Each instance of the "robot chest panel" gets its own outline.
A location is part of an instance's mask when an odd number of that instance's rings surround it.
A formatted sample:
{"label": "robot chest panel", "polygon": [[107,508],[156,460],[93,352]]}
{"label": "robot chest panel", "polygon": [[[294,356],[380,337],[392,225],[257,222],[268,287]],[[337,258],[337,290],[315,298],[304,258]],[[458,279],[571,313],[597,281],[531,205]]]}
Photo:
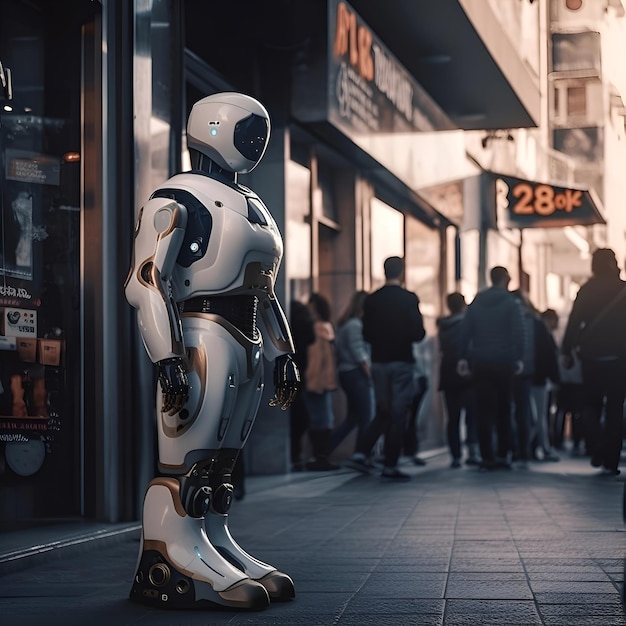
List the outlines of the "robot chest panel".
{"label": "robot chest panel", "polygon": [[268,284],[273,285],[276,271],[282,255],[282,240],[278,232],[266,227],[251,223],[239,213],[223,208],[219,210],[211,210],[212,226],[206,249],[202,255],[186,266],[178,263],[173,278],[176,299],[181,300],[197,294],[218,293],[228,292],[234,290],[256,292],[260,284],[267,288]]}

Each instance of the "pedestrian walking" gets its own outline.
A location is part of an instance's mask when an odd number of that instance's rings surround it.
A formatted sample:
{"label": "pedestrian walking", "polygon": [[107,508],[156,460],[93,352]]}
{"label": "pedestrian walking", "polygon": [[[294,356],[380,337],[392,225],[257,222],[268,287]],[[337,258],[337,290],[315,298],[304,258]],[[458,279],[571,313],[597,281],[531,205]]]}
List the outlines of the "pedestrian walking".
{"label": "pedestrian walking", "polygon": [[535,361],[531,392],[531,405],[533,420],[533,425],[531,439],[534,460],[556,462],[560,460],[558,456],[553,449],[550,437],[550,428],[549,417],[551,405],[551,400],[560,383],[560,376],[558,360],[558,348],[552,332],[558,325],[558,316],[553,309],[548,309],[535,318]]}
{"label": "pedestrian walking", "polygon": [[[510,469],[509,452],[511,448],[511,411],[514,376],[521,374],[523,369],[524,329],[522,310],[519,302],[508,290],[510,278],[507,268],[496,266],[489,271],[492,286],[479,292],[468,307],[461,328],[460,358],[456,369],[461,376],[472,376],[475,394],[479,445],[482,459],[480,468],[486,470],[501,468]],[[497,434],[497,448],[494,452],[493,442],[494,428]]]}
{"label": "pedestrian walking", "polygon": [[521,306],[523,322],[523,333],[524,339],[522,360],[523,366],[521,372],[514,377],[513,384],[512,458],[520,469],[528,469],[531,456],[531,438],[532,418],[531,399],[533,378],[535,373],[536,353],[536,318],[534,308],[530,302],[526,293],[519,289],[511,293],[518,300]]}
{"label": "pedestrian walking", "polygon": [[580,356],[582,368],[582,417],[586,435],[586,441],[591,453],[591,466],[602,468],[603,473],[613,476],[618,475],[623,433],[624,402],[626,394],[626,335],[623,328],[623,322],[626,317],[626,285],[620,278],[620,272],[613,250],[604,247],[593,252],[591,264],[592,276],[579,290],[569,316],[561,348],[563,364],[566,368],[573,364],[574,352]]}
{"label": "pedestrian walking", "polygon": [[337,387],[334,349],[335,331],[330,319],[330,305],[328,299],[319,293],[312,293],[308,303],[314,322],[315,340],[308,348],[308,361],[305,376],[305,392],[304,397],[309,417],[309,427],[308,434],[312,449],[313,459],[306,464],[307,470],[325,471],[338,469],[338,466],[330,462],[332,429],[334,425],[333,394]]}
{"label": "pedestrian walking", "polygon": [[412,343],[421,341],[426,336],[417,295],[404,288],[404,259],[393,255],[384,261],[385,285],[367,297],[364,304],[363,333],[364,338],[372,347],[372,372],[376,404],[375,418],[369,424],[364,434],[362,442],[357,450],[360,461],[350,466],[369,472],[368,462],[372,449],[380,436],[384,434],[384,458],[381,476],[385,479],[402,481],[411,479],[409,475],[399,470],[397,466],[404,442],[409,416],[414,400],[415,363]]}
{"label": "pedestrian walking", "polygon": [[[290,323],[295,350],[294,359],[302,376],[306,375],[308,360],[308,348],[315,340],[314,320],[309,307],[301,301],[293,300],[290,307]],[[290,408],[290,445],[291,467],[292,471],[301,471],[305,468],[302,456],[302,440],[309,427],[309,416],[304,397],[304,389],[301,389],[296,396]]]}
{"label": "pedestrian walking", "polygon": [[361,446],[361,442],[365,429],[374,416],[374,390],[371,375],[371,359],[369,345],[364,341],[362,320],[364,303],[368,293],[361,290],[355,292],[339,319],[335,343],[337,370],[340,386],[345,394],[347,406],[345,418],[332,432],[332,449],[337,448],[348,435],[356,428],[357,432],[355,451]]}
{"label": "pedestrian walking", "polygon": [[447,295],[446,302],[450,314],[437,320],[440,361],[439,366],[439,390],[443,395],[447,418],[447,437],[451,458],[451,468],[461,467],[462,452],[460,429],[463,414],[465,423],[467,454],[466,465],[479,465],[479,457],[474,392],[471,377],[461,377],[455,369],[460,358],[459,353],[461,333],[461,327],[467,307],[463,294],[455,292]]}

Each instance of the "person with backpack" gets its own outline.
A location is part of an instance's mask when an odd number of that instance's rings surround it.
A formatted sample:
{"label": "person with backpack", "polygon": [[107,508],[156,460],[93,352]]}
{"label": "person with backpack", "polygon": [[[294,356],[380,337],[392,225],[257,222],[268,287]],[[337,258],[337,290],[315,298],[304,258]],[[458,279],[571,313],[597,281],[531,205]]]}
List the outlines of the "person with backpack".
{"label": "person with backpack", "polygon": [[586,434],[586,442],[591,454],[591,465],[602,469],[602,473],[611,476],[617,476],[620,472],[618,468],[622,448],[624,408],[626,393],[626,339],[623,326],[626,315],[626,284],[621,278],[614,251],[608,248],[594,250],[591,263],[592,277],[579,289],[569,316],[561,347],[563,367],[569,368],[573,366],[575,353],[580,357],[582,369],[582,418]]}

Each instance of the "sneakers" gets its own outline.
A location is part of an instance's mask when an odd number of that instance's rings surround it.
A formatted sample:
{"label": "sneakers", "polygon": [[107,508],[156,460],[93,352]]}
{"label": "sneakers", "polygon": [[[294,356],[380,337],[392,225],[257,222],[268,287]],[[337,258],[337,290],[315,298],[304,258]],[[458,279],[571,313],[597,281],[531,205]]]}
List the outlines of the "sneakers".
{"label": "sneakers", "polygon": [[480,462],[479,466],[479,470],[482,471],[509,470],[511,470],[511,464],[507,460],[503,459],[497,459],[495,460],[484,460]]}
{"label": "sneakers", "polygon": [[601,471],[601,475],[604,476],[615,477],[620,475],[620,470],[618,469],[614,469],[604,466]]}
{"label": "sneakers", "polygon": [[558,462],[560,461],[560,457],[554,453],[550,451],[544,455],[544,459],[542,459],[546,462]]}
{"label": "sneakers", "polygon": [[453,459],[450,465],[450,467],[455,469],[461,467],[461,463],[460,460],[455,458],[456,459]]}
{"label": "sneakers", "polygon": [[306,469],[310,471],[331,471],[338,470],[339,466],[332,463],[327,459],[316,459],[305,464]]}
{"label": "sneakers", "polygon": [[417,454],[413,456],[413,463],[417,466],[424,466],[426,465],[426,461],[425,460],[421,458],[420,458]]}
{"label": "sneakers", "polygon": [[495,461],[491,460],[482,460],[479,464],[478,468],[480,472],[492,471],[496,469],[496,465]]}
{"label": "sneakers", "polygon": [[345,460],[343,464],[344,467],[366,474],[371,474],[374,469],[373,464],[368,460],[364,458],[354,456]]}
{"label": "sneakers", "polygon": [[405,473],[395,468],[384,467],[381,473],[381,479],[388,481],[396,481],[401,482],[408,481],[411,479],[410,475]]}

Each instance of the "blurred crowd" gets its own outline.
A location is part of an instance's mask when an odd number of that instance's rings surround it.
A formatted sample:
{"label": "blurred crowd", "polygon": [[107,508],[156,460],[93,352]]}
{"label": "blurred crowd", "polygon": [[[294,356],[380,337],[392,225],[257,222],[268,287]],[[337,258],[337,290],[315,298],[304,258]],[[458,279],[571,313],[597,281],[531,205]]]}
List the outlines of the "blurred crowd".
{"label": "blurred crowd", "polygon": [[[599,248],[592,256],[590,279],[582,285],[568,315],[560,320],[555,309],[537,310],[523,290],[509,291],[510,275],[505,267],[497,266],[490,270],[490,286],[479,292],[469,304],[461,292],[447,294],[447,315],[437,320],[438,367],[435,377],[445,412],[445,431],[452,469],[474,465],[479,471],[528,470],[532,463],[558,462],[563,453],[589,457],[591,465],[607,476],[617,476],[622,445],[626,378],[626,335],[618,324],[626,314],[626,290],[613,250]],[[303,387],[291,409],[291,471],[332,471],[340,468],[335,459],[342,457],[342,465],[364,473],[379,473],[384,480],[410,480],[410,476],[398,467],[401,455],[420,466],[426,463],[419,455],[419,419],[422,400],[432,384],[414,349],[426,337],[418,296],[404,288],[404,259],[392,256],[384,262],[385,284],[375,292],[356,291],[334,325],[329,300],[320,293],[312,293],[307,302],[292,301],[290,320]],[[335,453],[347,440],[354,443],[347,456]]]}

